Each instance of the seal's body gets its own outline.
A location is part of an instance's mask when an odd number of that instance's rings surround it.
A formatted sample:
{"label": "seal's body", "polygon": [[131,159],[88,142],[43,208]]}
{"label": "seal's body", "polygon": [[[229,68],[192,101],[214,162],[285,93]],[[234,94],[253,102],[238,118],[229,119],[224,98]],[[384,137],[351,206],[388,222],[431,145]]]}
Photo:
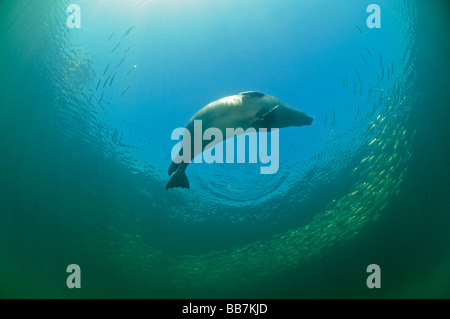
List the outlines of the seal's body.
{"label": "seal's body", "polygon": [[[261,93],[252,91],[250,92],[244,92],[237,95],[226,97],[213,102],[207,105],[197,112],[190,120],[185,127],[191,134],[191,138],[194,139],[194,120],[202,120],[202,131],[211,128],[218,128],[226,137],[226,128],[241,128],[245,130],[252,128],[259,130],[260,128],[275,129],[293,126],[298,126],[311,125],[313,119],[303,112],[285,104],[275,97],[265,95]],[[189,182],[185,174],[185,170],[189,163],[187,162],[181,162],[174,159],[169,168],[169,175],[175,172],[167,184],[166,189],[177,187],[189,188]],[[200,151],[192,149],[190,161],[206,149],[205,146],[212,147],[215,143],[205,143]]]}

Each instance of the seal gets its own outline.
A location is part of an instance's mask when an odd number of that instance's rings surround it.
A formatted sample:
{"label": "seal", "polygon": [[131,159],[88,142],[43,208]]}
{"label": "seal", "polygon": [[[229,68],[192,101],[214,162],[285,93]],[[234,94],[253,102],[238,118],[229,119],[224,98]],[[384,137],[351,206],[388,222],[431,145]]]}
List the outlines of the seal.
{"label": "seal", "polygon": [[[313,118],[303,112],[284,103],[275,97],[252,91],[248,91],[214,101],[199,110],[189,121],[185,127],[190,133],[191,138],[194,139],[194,121],[201,120],[203,131],[209,128],[217,128],[222,132],[225,137],[226,128],[241,128],[246,131],[249,128],[262,129],[276,129],[294,126],[298,127],[312,124]],[[191,188],[185,171],[190,162],[177,160],[173,159],[168,171],[169,176],[173,174],[166,186],[166,189],[179,187],[186,188]],[[191,162],[195,157],[208,148],[212,147],[214,143],[203,143],[201,150],[196,150],[192,149],[190,158]],[[180,152],[177,157],[183,156]]]}

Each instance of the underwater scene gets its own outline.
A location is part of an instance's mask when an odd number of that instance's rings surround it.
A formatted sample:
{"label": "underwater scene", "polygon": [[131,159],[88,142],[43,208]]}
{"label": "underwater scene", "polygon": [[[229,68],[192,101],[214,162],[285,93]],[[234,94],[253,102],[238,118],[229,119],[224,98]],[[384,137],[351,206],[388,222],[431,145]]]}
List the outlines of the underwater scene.
{"label": "underwater scene", "polygon": [[[407,0],[283,0],[0,0],[0,298],[242,298],[293,299],[316,298],[450,298],[450,87],[449,2],[444,0],[423,1]],[[237,136],[225,134],[233,128]]]}

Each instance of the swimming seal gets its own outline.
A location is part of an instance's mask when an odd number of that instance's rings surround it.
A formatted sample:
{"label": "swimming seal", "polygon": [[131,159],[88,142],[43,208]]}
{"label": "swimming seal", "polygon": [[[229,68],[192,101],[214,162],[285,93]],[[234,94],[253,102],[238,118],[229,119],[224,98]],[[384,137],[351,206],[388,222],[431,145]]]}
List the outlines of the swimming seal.
{"label": "swimming seal", "polygon": [[[222,98],[207,105],[198,111],[190,120],[185,127],[191,134],[192,141],[194,137],[194,120],[202,120],[202,130],[204,131],[209,128],[219,128],[224,137],[227,128],[241,128],[245,130],[252,128],[258,129],[265,128],[269,130],[275,128],[281,128],[293,126],[303,126],[312,124],[313,118],[309,116],[305,113],[286,104],[273,96],[269,96],[258,92],[250,91]],[[185,171],[190,162],[183,161],[177,161],[173,159],[168,171],[169,176],[173,174],[166,186],[166,189],[178,187],[186,188],[190,187]],[[204,142],[201,151],[195,151],[193,147],[194,143],[191,143],[192,147],[190,161],[206,149],[205,146],[211,147],[215,144],[208,141],[208,143]]]}

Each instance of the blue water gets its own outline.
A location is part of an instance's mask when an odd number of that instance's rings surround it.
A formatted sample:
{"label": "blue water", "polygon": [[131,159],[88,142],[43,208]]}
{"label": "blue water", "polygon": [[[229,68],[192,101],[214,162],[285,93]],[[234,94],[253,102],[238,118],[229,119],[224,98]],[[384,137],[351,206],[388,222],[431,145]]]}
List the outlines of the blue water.
{"label": "blue water", "polygon": [[[67,28],[67,8],[72,1],[51,1],[3,0],[0,4],[0,100],[0,296],[19,298],[118,298],[129,297],[164,298],[232,297],[237,298],[357,298],[450,297],[449,213],[448,82],[448,24],[445,15],[450,6],[444,1],[377,1],[381,9],[381,29],[369,29],[366,23],[370,1],[232,1],[191,0],[76,1],[81,9],[81,28]],[[222,97],[252,90],[272,95],[314,117],[313,126],[280,129],[280,168],[276,175],[261,175],[258,164],[191,164],[186,171],[192,188],[165,190],[171,150],[175,143],[170,137],[173,130],[184,125],[203,106]],[[375,263],[382,268],[382,289],[366,288],[366,266]],[[66,266],[78,263],[82,272],[82,289],[71,289],[66,287]]]}

